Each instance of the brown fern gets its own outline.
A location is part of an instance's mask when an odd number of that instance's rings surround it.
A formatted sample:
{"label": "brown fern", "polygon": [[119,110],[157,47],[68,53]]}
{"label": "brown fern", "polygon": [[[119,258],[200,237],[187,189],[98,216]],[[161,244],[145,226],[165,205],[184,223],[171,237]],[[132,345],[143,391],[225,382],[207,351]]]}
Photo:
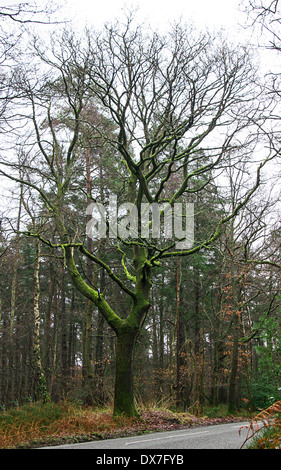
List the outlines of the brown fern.
{"label": "brown fern", "polygon": [[248,429],[246,437],[241,447],[242,448],[248,440],[252,438],[256,433],[262,429],[269,427],[272,427],[273,429],[277,429],[281,427],[281,422],[276,415],[281,414],[281,399],[272,405],[261,412],[254,417],[247,426],[242,426],[239,431],[239,435],[244,427]]}

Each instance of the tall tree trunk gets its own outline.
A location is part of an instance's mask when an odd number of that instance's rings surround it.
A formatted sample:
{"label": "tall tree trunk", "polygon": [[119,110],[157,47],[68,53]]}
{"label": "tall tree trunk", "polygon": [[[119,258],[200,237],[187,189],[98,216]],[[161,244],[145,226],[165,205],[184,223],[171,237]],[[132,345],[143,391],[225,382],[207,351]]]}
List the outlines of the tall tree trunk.
{"label": "tall tree trunk", "polygon": [[156,315],[155,302],[153,292],[152,293],[152,323],[153,321],[152,328],[152,353],[153,375],[153,383],[155,388],[156,394],[156,399],[157,397],[157,389],[159,373],[159,362],[158,345],[157,330]]}
{"label": "tall tree trunk", "polygon": [[198,416],[202,401],[202,359],[202,334],[201,329],[200,306],[200,276],[198,264],[197,265],[198,261],[195,261],[194,272],[194,283],[195,317],[194,334],[195,332],[195,356],[196,360],[195,381],[196,407],[196,413]]}
{"label": "tall tree trunk", "polygon": [[[164,308],[163,297],[164,296],[160,295],[159,304],[159,369],[160,375],[159,373],[158,394],[158,401],[164,400],[163,399],[164,392],[163,388],[164,384],[164,345]],[[164,284],[164,273],[162,276],[162,284]]]}
{"label": "tall tree trunk", "polygon": [[178,409],[180,405],[181,385],[180,380],[182,363],[181,356],[181,350],[183,342],[183,331],[182,324],[180,316],[180,300],[181,278],[181,262],[179,258],[177,258],[176,279],[176,317],[177,339],[177,343],[176,366],[176,406]]}
{"label": "tall tree trunk", "polygon": [[4,371],[8,370],[7,369],[7,334],[6,336],[7,328],[7,315],[6,315],[4,310],[2,310],[2,297],[0,297],[0,303],[1,301],[0,309],[0,313],[1,317],[0,321],[1,329],[0,333],[1,341],[1,358],[0,381],[0,402],[5,404],[6,400],[6,391],[7,375]]}
{"label": "tall tree trunk", "polygon": [[[87,298],[85,306],[85,316],[83,338],[83,355],[82,374],[83,380],[84,400],[87,405],[92,406],[95,401],[93,396],[94,392],[94,384],[93,371],[91,361],[91,342],[92,316],[93,302]],[[91,195],[91,170],[90,151],[87,147],[85,151],[86,167],[86,180],[87,202],[88,206],[92,202]],[[88,258],[87,263],[86,271],[88,284],[96,285],[96,273],[93,269],[93,263]],[[87,236],[87,249],[90,254],[93,250],[93,243],[91,238]],[[87,222],[92,218],[89,214],[87,217]]]}
{"label": "tall tree trunk", "polygon": [[57,285],[55,284],[54,290],[53,313],[53,324],[54,322],[53,331],[53,337],[52,341],[53,345],[51,361],[51,369],[50,386],[51,396],[57,396],[57,398],[60,398],[55,388],[56,380],[56,375],[58,367],[58,298]]}
{"label": "tall tree trunk", "polygon": [[71,377],[74,376],[75,356],[75,332],[74,315],[75,295],[75,291],[73,288],[72,292],[71,301],[69,325],[69,329],[68,350],[68,362],[67,367],[69,371]]}
{"label": "tall tree trunk", "polygon": [[17,286],[19,255],[20,235],[19,236],[22,207],[23,193],[23,185],[21,184],[20,196],[18,212],[16,229],[14,258],[13,262],[11,286],[10,313],[9,338],[8,351],[7,359],[8,357],[8,372],[9,370],[7,381],[8,390],[9,395],[15,397],[16,395],[16,382],[17,378],[16,369],[16,358],[15,331],[14,331],[16,311]]}
{"label": "tall tree trunk", "polygon": [[158,349],[157,328],[155,320],[155,311],[154,313],[153,319],[152,334],[152,353],[153,369],[152,373],[153,377],[153,395],[156,399],[157,397],[157,389],[159,373]]}
{"label": "tall tree trunk", "polygon": [[3,314],[3,332],[1,342],[2,347],[1,370],[1,401],[6,404],[8,400],[8,388],[10,373],[9,369],[8,348],[9,343],[8,332],[8,328],[9,322],[8,315],[4,309]]}
{"label": "tall tree trunk", "polygon": [[34,319],[34,342],[33,346],[35,367],[35,390],[36,398],[40,399],[44,402],[49,401],[50,399],[46,386],[46,382],[41,361],[40,334],[40,311],[39,307],[40,287],[39,273],[40,271],[40,242],[38,241],[36,245],[37,250],[37,255],[34,268],[34,290],[33,297]]}
{"label": "tall tree trunk", "polygon": [[52,343],[51,330],[51,322],[52,310],[54,301],[55,289],[55,278],[54,269],[52,264],[50,264],[49,283],[48,301],[47,304],[44,326],[44,338],[43,361],[43,365],[45,372],[47,387],[49,387],[51,382],[52,353],[52,349],[51,347]]}
{"label": "tall tree trunk", "polygon": [[[97,323],[96,347],[95,356],[94,377],[96,393],[96,398],[99,403],[102,404],[104,400],[104,394],[103,373],[103,359],[104,351],[103,353],[104,345],[104,325],[105,321],[104,318],[100,312],[98,312]],[[104,270],[102,270],[102,277],[104,277]]]}
{"label": "tall tree trunk", "polygon": [[[170,398],[172,398],[174,394],[175,382],[176,361],[176,353],[175,349],[176,337],[176,325],[173,324],[170,329],[169,339],[170,347],[170,371],[169,382],[170,380],[169,387],[170,391],[169,389]],[[174,323],[174,318],[172,319],[173,323]]]}
{"label": "tall tree trunk", "polygon": [[61,312],[60,318],[61,334],[61,389],[62,397],[66,396],[68,389],[68,377],[69,373],[68,368],[68,363],[67,359],[68,355],[67,346],[67,322],[66,309],[65,274],[64,265],[61,271],[61,304],[60,308]]}
{"label": "tall tree trunk", "polygon": [[232,359],[230,376],[229,381],[228,407],[229,413],[233,413],[237,408],[237,376],[238,368],[239,346],[239,319],[238,312],[236,311],[234,312],[233,329],[233,342]]}
{"label": "tall tree trunk", "polygon": [[237,268],[235,265],[235,260],[234,255],[235,251],[234,230],[234,222],[232,221],[230,225],[230,255],[231,253],[230,261],[231,265],[230,267],[233,304],[233,320],[232,324],[233,332],[233,345],[232,356],[231,369],[229,381],[228,398],[228,410],[230,413],[234,412],[237,408],[237,377],[238,369],[239,347],[239,329],[240,325],[239,314],[239,306],[238,277]]}
{"label": "tall tree trunk", "polygon": [[91,339],[92,317],[92,301],[88,300],[86,303],[85,318],[83,340],[83,362],[82,369],[83,383],[84,397],[84,401],[87,405],[91,406],[96,402],[93,395],[94,391],[94,384],[93,371],[91,361]]}
{"label": "tall tree trunk", "polygon": [[18,266],[19,250],[19,246],[20,234],[19,236],[21,216],[23,196],[23,185],[21,185],[20,199],[18,212],[16,232],[15,243],[15,251],[13,267],[11,286],[11,298],[10,321],[10,331],[9,329],[10,339],[11,339],[13,334],[14,324],[15,319],[16,299],[17,276]]}

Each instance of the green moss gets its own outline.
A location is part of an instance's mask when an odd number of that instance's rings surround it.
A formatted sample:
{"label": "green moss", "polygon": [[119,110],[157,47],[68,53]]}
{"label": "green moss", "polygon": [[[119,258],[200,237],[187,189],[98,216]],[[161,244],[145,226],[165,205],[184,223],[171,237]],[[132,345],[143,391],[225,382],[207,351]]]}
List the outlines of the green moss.
{"label": "green moss", "polygon": [[48,393],[47,388],[46,381],[44,375],[41,375],[38,381],[37,386],[37,390],[38,398],[42,400],[44,404],[50,402],[50,397]]}
{"label": "green moss", "polygon": [[65,247],[67,266],[68,270],[73,281],[78,290],[87,298],[93,302],[99,309],[109,324],[115,331],[123,325],[123,321],[111,308],[105,300],[103,295],[102,295],[97,291],[92,288],[84,281],[82,277],[78,271],[73,257],[71,251],[71,247]]}
{"label": "green moss", "polygon": [[143,324],[147,312],[149,308],[149,292],[151,284],[150,277],[150,273],[151,267],[146,258],[146,251],[142,248],[137,247],[135,254],[136,282],[134,297],[132,301],[132,307],[129,316],[123,320],[114,312],[105,300],[103,295],[85,283],[77,268],[72,254],[71,247],[65,245],[65,254],[68,271],[76,287],[84,296],[92,301],[98,308],[105,318],[109,325],[113,328],[117,335],[118,341],[116,365],[115,399],[114,410],[114,417],[124,414],[130,417],[137,417],[138,413],[134,403],[132,363],[136,339]]}

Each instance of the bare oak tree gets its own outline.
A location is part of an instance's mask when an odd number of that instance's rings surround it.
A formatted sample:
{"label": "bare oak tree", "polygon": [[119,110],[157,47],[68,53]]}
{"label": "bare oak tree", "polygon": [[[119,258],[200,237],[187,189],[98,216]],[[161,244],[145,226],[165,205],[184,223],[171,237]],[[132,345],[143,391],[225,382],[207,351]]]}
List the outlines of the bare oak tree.
{"label": "bare oak tree", "polygon": [[[174,209],[175,202],[191,202],[228,166],[229,158],[234,162],[250,159],[256,143],[255,124],[261,118],[255,89],[252,84],[256,74],[245,48],[230,49],[222,39],[217,40],[208,34],[199,34],[187,25],[177,24],[165,36],[145,30],[130,17],[125,22],[106,26],[101,32],[88,32],[86,37],[77,39],[72,32],[65,31],[62,37],[53,38],[51,49],[35,41],[31,58],[32,70],[20,68],[14,82],[14,90],[19,93],[18,111],[21,127],[15,126],[14,133],[27,152],[23,174],[30,174],[29,178],[20,178],[17,163],[8,155],[2,154],[0,174],[19,184],[28,186],[40,199],[56,230],[56,239],[49,240],[44,232],[24,232],[53,249],[62,251],[67,271],[79,292],[94,303],[116,334],[118,343],[117,351],[114,414],[137,415],[134,399],[133,382],[133,360],[135,345],[150,306],[151,276],[161,263],[170,258],[187,257],[199,251],[212,249],[212,244],[220,235],[222,227],[235,217],[259,186],[261,170],[271,155],[256,165],[253,182],[245,181],[244,191],[239,200],[220,220],[214,218],[212,230],[202,239],[196,239],[192,247],[176,248],[176,239],[165,240],[143,237],[140,231],[133,237],[127,238],[118,233],[116,238],[106,235],[106,244],[115,250],[119,265],[109,265],[100,257],[95,243],[89,251],[85,234],[86,218],[76,212],[69,196],[84,191],[86,178],[85,150],[88,144],[81,138],[86,125],[91,132],[91,137],[110,147],[120,168],[123,198],[119,201],[133,204],[141,220],[142,203],[168,205]],[[130,304],[129,311],[119,316],[113,309],[107,295],[86,279],[77,261],[85,263],[91,262],[101,267],[109,280],[117,284],[120,294]],[[93,103],[105,117],[113,122],[114,132],[107,132],[106,127],[86,117],[89,103]]]}

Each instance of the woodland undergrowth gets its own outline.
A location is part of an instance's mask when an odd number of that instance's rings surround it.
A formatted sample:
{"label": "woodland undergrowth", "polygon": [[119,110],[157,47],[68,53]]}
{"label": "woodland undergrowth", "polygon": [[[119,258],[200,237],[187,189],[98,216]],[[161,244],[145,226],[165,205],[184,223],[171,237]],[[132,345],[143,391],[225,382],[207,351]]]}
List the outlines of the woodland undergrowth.
{"label": "woodland undergrowth", "polygon": [[165,431],[237,421],[244,419],[240,416],[224,416],[210,417],[206,415],[196,416],[187,412],[178,413],[162,408],[157,410],[153,407],[140,409],[140,418],[130,418],[123,416],[113,419],[112,408],[102,409],[95,409],[87,407],[78,406],[69,402],[56,403],[33,403],[2,411],[0,415],[0,449],[25,448],[35,448],[52,445],[56,445],[137,435],[157,431]]}

